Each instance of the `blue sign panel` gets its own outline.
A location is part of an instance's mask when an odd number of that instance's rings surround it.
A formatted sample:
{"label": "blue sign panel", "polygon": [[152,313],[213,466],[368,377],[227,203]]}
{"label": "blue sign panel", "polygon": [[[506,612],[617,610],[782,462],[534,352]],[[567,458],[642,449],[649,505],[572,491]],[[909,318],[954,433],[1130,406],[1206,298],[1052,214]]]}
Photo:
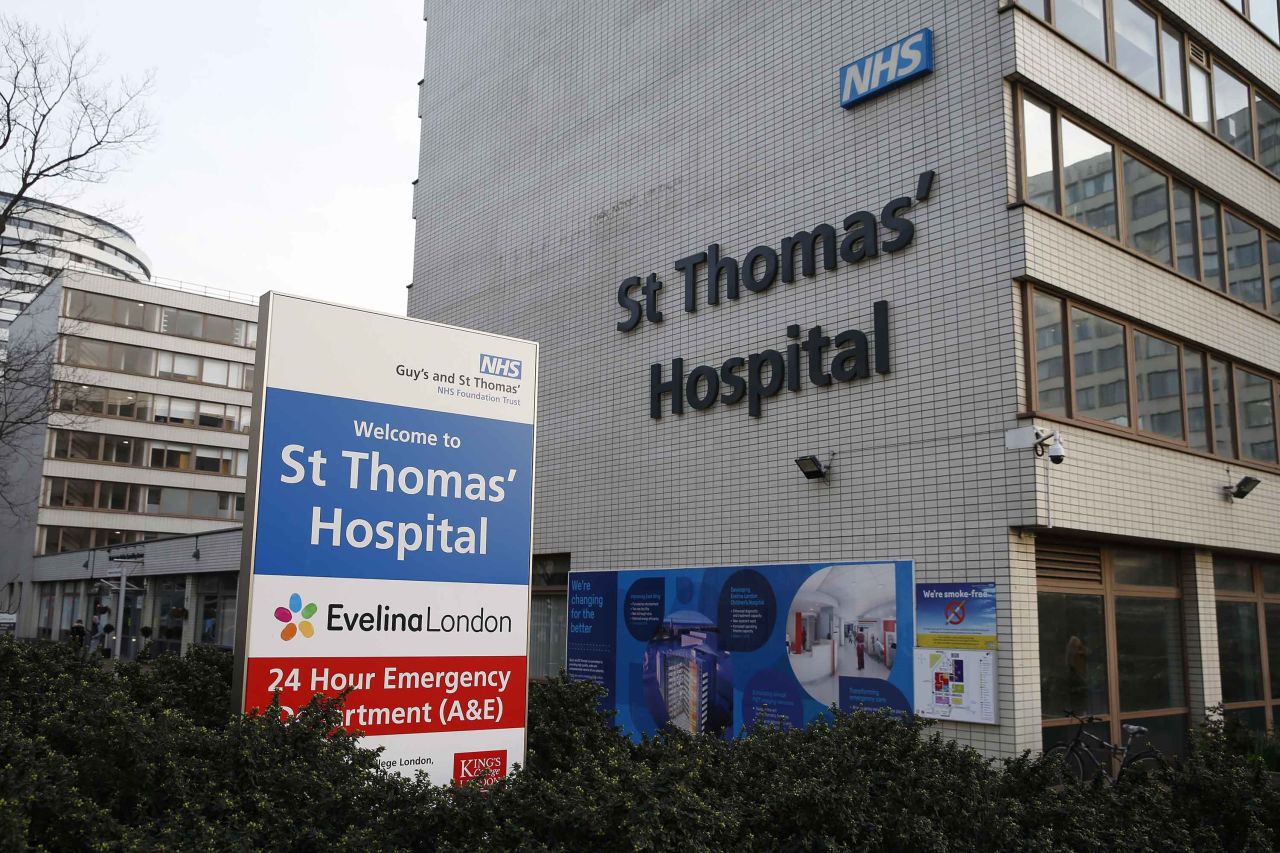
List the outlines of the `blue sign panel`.
{"label": "blue sign panel", "polygon": [[842,107],[848,108],[933,71],[934,66],[932,30],[926,28],[840,68],[839,81]]}
{"label": "blue sign panel", "polygon": [[617,712],[616,723],[633,738],[667,727],[731,738],[753,723],[801,727],[830,708],[910,711],[913,658],[913,563],[900,561],[769,565],[652,571],[574,572],[570,575],[567,672],[574,678],[592,681],[605,689],[604,707]]}
{"label": "blue sign panel", "polygon": [[267,388],[266,405],[272,417],[263,421],[255,573],[319,577],[527,584],[531,515],[533,425],[275,388]]}

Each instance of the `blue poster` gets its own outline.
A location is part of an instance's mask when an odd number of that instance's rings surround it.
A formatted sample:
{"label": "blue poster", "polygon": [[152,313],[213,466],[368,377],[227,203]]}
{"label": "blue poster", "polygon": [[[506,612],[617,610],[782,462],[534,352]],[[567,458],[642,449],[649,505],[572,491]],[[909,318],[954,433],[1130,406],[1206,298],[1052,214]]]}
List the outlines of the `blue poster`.
{"label": "blue poster", "polygon": [[834,705],[843,710],[887,708],[904,713],[911,711],[913,652],[913,563],[909,560],[891,561],[771,565],[667,570],[575,572],[570,574],[567,671],[571,677],[592,681],[605,689],[604,707],[617,712],[616,723],[633,738],[666,728],[733,738],[752,723],[801,727]]}
{"label": "blue poster", "polygon": [[996,585],[991,582],[973,583],[921,583],[916,588],[916,645],[921,648],[932,648],[962,650],[995,650],[997,643],[997,600]]}

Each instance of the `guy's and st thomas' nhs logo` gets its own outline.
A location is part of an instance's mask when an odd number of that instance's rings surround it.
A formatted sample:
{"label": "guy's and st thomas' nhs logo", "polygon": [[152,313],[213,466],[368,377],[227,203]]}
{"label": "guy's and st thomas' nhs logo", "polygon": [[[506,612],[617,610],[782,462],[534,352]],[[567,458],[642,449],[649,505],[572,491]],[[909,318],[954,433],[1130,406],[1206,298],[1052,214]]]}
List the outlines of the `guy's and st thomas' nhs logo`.
{"label": "guy's and st thomas' nhs logo", "polygon": [[522,364],[521,360],[486,354],[480,354],[480,373],[517,380],[522,379]]}
{"label": "guy's and st thomas' nhs logo", "polygon": [[925,28],[841,68],[839,74],[842,107],[848,108],[932,71],[934,66],[932,30]]}

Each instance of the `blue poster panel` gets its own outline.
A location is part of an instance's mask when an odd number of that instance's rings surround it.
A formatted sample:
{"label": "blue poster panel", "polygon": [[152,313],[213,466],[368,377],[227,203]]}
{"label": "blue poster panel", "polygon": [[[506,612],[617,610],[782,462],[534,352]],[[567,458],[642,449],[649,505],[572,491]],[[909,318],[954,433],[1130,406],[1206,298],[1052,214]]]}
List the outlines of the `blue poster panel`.
{"label": "blue poster panel", "polygon": [[572,572],[570,576],[567,670],[571,677],[592,681],[605,689],[604,707],[617,712],[616,723],[633,738],[654,733],[663,727],[733,738],[753,723],[801,727],[830,708],[910,711],[913,676],[913,562],[895,561],[792,564],[662,570]]}

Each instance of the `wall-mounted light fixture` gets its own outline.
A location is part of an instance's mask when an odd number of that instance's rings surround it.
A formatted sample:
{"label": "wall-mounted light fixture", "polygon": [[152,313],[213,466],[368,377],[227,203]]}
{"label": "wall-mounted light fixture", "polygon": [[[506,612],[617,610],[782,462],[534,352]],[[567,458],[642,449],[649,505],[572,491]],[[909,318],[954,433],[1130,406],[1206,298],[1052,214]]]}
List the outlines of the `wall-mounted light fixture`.
{"label": "wall-mounted light fixture", "polygon": [[826,478],[831,466],[831,460],[835,454],[831,453],[825,466],[815,455],[808,455],[797,457],[794,461],[806,479],[813,480]]}
{"label": "wall-mounted light fixture", "polygon": [[1258,478],[1251,476],[1245,476],[1234,485],[1226,485],[1221,488],[1225,499],[1229,502],[1247,497],[1261,482]]}

